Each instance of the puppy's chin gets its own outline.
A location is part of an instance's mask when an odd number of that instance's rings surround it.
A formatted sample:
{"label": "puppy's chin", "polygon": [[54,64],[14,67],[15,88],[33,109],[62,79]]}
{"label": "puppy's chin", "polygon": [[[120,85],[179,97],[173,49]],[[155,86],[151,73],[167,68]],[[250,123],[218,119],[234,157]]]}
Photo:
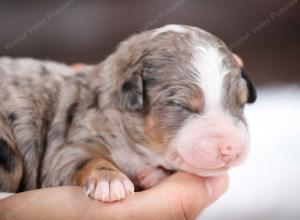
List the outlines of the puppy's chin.
{"label": "puppy's chin", "polygon": [[216,176],[224,174],[230,168],[226,166],[225,165],[221,167],[217,168],[212,168],[214,169],[208,168],[201,168],[197,167],[197,168],[192,166],[187,162],[183,161],[181,165],[181,170],[189,173],[194,174],[198,176],[207,177],[212,176]]}
{"label": "puppy's chin", "polygon": [[196,167],[191,164],[187,161],[184,160],[183,157],[180,156],[180,154],[176,153],[176,156],[174,156],[170,159],[168,161],[168,169],[170,169],[171,167],[172,170],[181,171],[193,174],[199,176],[204,177],[208,177],[222,175],[226,173],[231,166],[229,166],[226,164],[225,164],[222,166],[215,168],[200,167]]}

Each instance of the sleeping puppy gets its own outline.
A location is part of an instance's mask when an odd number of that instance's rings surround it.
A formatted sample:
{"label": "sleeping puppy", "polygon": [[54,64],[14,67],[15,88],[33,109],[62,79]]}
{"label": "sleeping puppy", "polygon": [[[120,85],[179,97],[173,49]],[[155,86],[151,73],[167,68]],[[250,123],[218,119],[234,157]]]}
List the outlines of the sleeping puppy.
{"label": "sleeping puppy", "polygon": [[162,28],[147,31],[133,36],[120,44],[117,50],[101,63],[93,66],[87,66],[77,71],[66,65],[54,62],[29,59],[0,58],[0,191],[14,192],[52,186],[73,185],[84,186],[86,194],[95,199],[107,202],[123,199],[134,192],[134,187],[147,188],[154,186],[173,172],[179,170],[202,176],[218,175],[242,161],[246,154],[249,143],[249,134],[243,112],[246,103],[253,103],[256,98],[255,90],[248,76],[243,73],[236,59],[223,42],[214,36],[198,28],[180,25],[169,25]]}

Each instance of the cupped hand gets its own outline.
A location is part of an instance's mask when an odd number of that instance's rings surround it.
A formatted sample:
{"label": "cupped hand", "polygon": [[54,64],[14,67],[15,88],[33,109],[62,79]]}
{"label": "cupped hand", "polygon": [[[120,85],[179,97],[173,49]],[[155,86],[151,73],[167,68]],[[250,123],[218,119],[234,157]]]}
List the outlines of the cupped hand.
{"label": "cupped hand", "polygon": [[2,200],[0,200],[0,220],[20,219],[24,220],[45,219],[58,219],[79,220],[108,219],[112,220],[119,219],[147,219],[152,220],[163,219],[167,220],[170,219],[195,219],[198,214],[205,208],[215,201],[227,189],[228,181],[227,176],[223,176],[207,178],[203,178],[184,173],[179,172],[168,178],[160,184],[148,190],[136,193],[132,196],[124,200],[113,203],[104,203],[97,201],[85,196],[81,187],[67,187],[69,186],[41,189],[20,193]]}

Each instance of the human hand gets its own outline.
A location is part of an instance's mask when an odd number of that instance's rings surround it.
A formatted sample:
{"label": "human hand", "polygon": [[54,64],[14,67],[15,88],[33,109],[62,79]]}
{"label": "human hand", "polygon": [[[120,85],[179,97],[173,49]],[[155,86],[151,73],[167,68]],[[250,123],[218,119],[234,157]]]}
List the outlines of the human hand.
{"label": "human hand", "polygon": [[79,220],[108,219],[112,220],[119,219],[147,219],[152,220],[163,219],[167,220],[186,219],[195,219],[198,214],[223,194],[227,188],[228,180],[227,176],[203,178],[184,173],[179,172],[168,178],[160,184],[148,190],[136,193],[132,196],[118,202],[112,203],[103,203],[92,199],[85,196],[81,187],[67,187],[69,186],[41,189],[20,193],[2,200],[0,200],[0,220],[12,220],[55,219],[59,220],[66,219]]}

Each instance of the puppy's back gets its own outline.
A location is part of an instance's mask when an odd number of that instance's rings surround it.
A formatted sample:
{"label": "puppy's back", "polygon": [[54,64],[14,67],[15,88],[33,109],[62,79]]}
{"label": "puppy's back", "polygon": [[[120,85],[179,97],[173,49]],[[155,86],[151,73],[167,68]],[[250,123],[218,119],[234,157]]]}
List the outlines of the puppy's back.
{"label": "puppy's back", "polygon": [[43,80],[51,78],[52,79],[61,80],[65,77],[73,76],[72,75],[74,71],[68,66],[64,64],[56,62],[50,61],[46,61],[29,58],[20,58],[0,57],[0,74],[1,80],[8,79],[18,78],[19,79],[30,79],[34,81]]}

